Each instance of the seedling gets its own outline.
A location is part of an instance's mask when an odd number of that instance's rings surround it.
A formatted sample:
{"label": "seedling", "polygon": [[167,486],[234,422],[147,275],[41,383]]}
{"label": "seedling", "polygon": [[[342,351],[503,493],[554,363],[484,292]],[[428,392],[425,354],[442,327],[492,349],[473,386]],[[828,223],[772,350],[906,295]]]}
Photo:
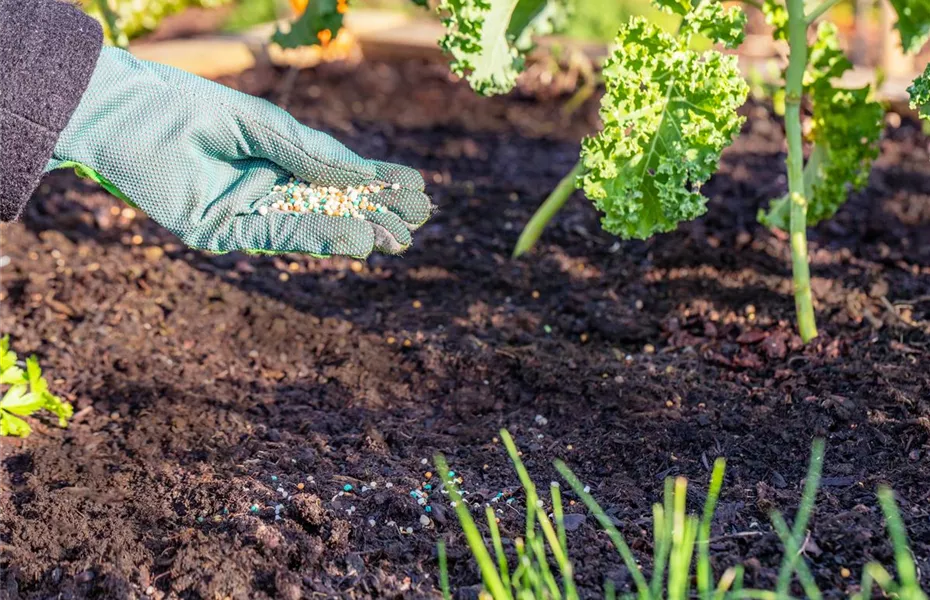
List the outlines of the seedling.
{"label": "seedling", "polygon": [[[617,526],[584,485],[563,461],[555,461],[555,467],[574,495],[598,522],[618,552],[633,581],[634,590],[623,598],[684,600],[696,597],[702,600],[753,598],[764,600],[794,600],[791,586],[796,576],[806,599],[819,600],[823,597],[802,554],[823,467],[824,441],[815,440],[799,507],[792,528],[778,511],[771,514],[773,529],[783,543],[785,551],[774,591],[743,588],[743,565],[730,566],[715,580],[710,558],[711,525],[725,475],[725,460],[719,457],[714,463],[701,516],[686,513],[688,481],[680,477],[666,480],[663,501],[653,506],[653,554],[648,577]],[[551,484],[549,501],[539,496],[508,431],[499,432],[525,492],[526,528],[524,538],[514,538],[515,563],[511,569],[512,556],[507,555],[494,511],[488,506],[485,510],[491,551],[451,477],[444,478],[444,484],[484,583],[483,597],[497,600],[578,599],[564,524],[563,493],[557,483]],[[861,587],[852,600],[872,599],[876,583],[884,594],[904,600],[927,600],[927,595],[922,591],[902,521],[891,491],[880,487],[878,495],[894,550],[897,580],[882,566],[873,562],[863,568]],[[440,543],[438,554],[442,597],[451,599],[445,543]],[[605,580],[604,598],[617,598],[613,582]],[[435,462],[442,473],[449,472],[445,459],[439,455]]]}
{"label": "seedling", "polygon": [[43,409],[51,412],[57,416],[60,428],[66,426],[73,413],[73,408],[71,404],[62,400],[48,391],[48,385],[42,374],[37,357],[33,355],[25,361],[25,370],[17,364],[17,354],[9,349],[10,342],[9,335],[0,338],[0,385],[8,386],[0,401],[0,436],[9,436],[26,437],[31,433],[31,427],[24,419]]}

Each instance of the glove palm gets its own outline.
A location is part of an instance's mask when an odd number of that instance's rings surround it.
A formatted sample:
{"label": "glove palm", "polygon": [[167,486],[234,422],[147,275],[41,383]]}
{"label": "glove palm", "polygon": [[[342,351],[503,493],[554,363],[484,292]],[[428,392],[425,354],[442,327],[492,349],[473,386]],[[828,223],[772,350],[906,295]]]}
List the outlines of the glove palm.
{"label": "glove palm", "polygon": [[[270,103],[164,65],[138,60],[122,50],[104,47],[87,91],[58,141],[48,168],[79,167],[120,197],[131,202],[192,247],[213,251],[302,252],[319,256],[342,255],[365,257],[374,249],[395,254],[405,249],[412,241],[410,233],[430,216],[432,205],[423,192],[423,179],[415,170],[398,165],[363,159],[328,135],[303,126],[283,110]],[[382,182],[387,188],[372,199],[388,208],[363,220],[319,214],[257,213],[281,197],[272,187],[285,183],[292,174],[312,183],[340,187]]]}

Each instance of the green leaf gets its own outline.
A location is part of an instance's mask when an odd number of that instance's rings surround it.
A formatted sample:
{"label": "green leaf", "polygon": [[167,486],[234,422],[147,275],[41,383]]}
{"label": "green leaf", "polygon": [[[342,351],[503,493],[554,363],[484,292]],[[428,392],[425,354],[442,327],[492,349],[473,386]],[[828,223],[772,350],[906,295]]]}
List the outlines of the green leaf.
{"label": "green leaf", "polygon": [[27,379],[28,379],[30,390],[33,394],[40,395],[46,392],[48,387],[46,381],[41,375],[42,371],[39,365],[38,358],[33,354],[26,362]]}
{"label": "green leaf", "polygon": [[731,48],[738,46],[742,42],[745,33],[746,15],[738,6],[726,8],[721,3],[707,0],[699,0],[696,4],[690,0],[652,0],[652,4],[659,9],[682,17],[681,32],[687,34],[702,33],[714,42],[723,44]]}
{"label": "green leaf", "polygon": [[910,107],[919,111],[920,116],[924,119],[930,120],[930,65],[929,63],[923,74],[919,76],[908,89],[910,97]]}
{"label": "green leaf", "polygon": [[600,113],[604,126],[600,134],[583,140],[582,159],[585,171],[580,180],[585,193],[604,214],[602,224],[606,230],[622,237],[645,239],[656,233],[673,230],[680,221],[694,219],[706,211],[706,199],[698,190],[716,170],[721,152],[737,135],[744,120],[736,111],[745,102],[749,89],[738,68],[737,59],[712,50],[701,53],[688,49],[689,34],[674,37],[640,17],[635,17],[617,33],[616,48],[606,62],[603,72],[606,88]]}
{"label": "green leaf", "polygon": [[694,33],[701,33],[714,42],[722,44],[728,48],[735,48],[741,44],[745,36],[745,29],[747,18],[745,12],[738,7],[725,8],[722,4],[707,1],[700,3],[692,12],[685,16],[682,29],[686,29]]}
{"label": "green leaf", "polygon": [[14,385],[27,383],[24,371],[19,367],[14,365],[4,370],[0,374],[0,384]]}
{"label": "green leaf", "polygon": [[73,405],[48,392],[48,386],[36,356],[27,359],[25,372],[10,362],[10,356],[15,363],[15,354],[9,351],[9,340],[7,335],[0,340],[0,364],[7,366],[0,374],[0,383],[11,385],[0,400],[0,435],[27,436],[31,430],[28,424],[17,417],[25,417],[43,409],[57,415],[60,427],[66,427],[68,420],[73,416]]}
{"label": "green leaf", "polygon": [[[327,42],[338,34],[343,25],[343,14],[338,11],[338,0],[311,0],[307,5],[304,11],[291,25],[287,33],[278,28],[272,36],[272,41],[283,48],[296,48],[306,46],[320,45],[323,41]],[[329,35],[320,36],[323,31],[329,31]]]}
{"label": "green leaf", "polygon": [[567,27],[572,11],[570,0],[520,0],[514,10],[508,29],[508,37],[514,40],[514,45],[520,52],[525,53],[531,50],[534,45],[534,37],[550,35],[563,30]]}
{"label": "green leaf", "polygon": [[43,401],[42,397],[28,392],[27,386],[12,386],[4,395],[0,402],[0,410],[23,416],[28,416],[41,409],[43,405]]}
{"label": "green leaf", "polygon": [[42,402],[42,408],[56,415],[59,421],[59,427],[67,427],[69,421],[73,415],[73,405],[48,392],[44,392],[41,396]]}
{"label": "green leaf", "polygon": [[1,373],[12,367],[16,363],[17,357],[16,353],[10,350],[10,340],[9,335],[4,335],[0,340],[0,373]]}
{"label": "green leaf", "polygon": [[788,22],[788,13],[784,3],[777,0],[764,0],[762,9],[767,23],[774,28],[773,35],[774,39],[781,41],[787,41],[788,37],[788,32],[787,28]]}
{"label": "green leaf", "polygon": [[31,432],[31,428],[26,421],[9,413],[0,411],[0,436],[27,437]]}
{"label": "green leaf", "polygon": [[658,8],[672,14],[676,14],[681,16],[685,16],[692,11],[693,7],[691,0],[652,0],[652,4]]}
{"label": "green leaf", "polygon": [[[880,103],[873,100],[870,86],[856,89],[843,89],[834,86],[833,80],[842,76],[852,65],[840,48],[836,27],[828,22],[822,22],[818,29],[817,38],[810,51],[810,62],[804,76],[805,91],[810,97],[813,108],[810,138],[814,145],[804,173],[806,198],[808,202],[807,223],[812,226],[833,216],[846,200],[850,190],[862,189],[867,183],[872,163],[879,154],[878,141],[883,129],[884,110]],[[768,213],[760,213],[759,219],[763,224],[787,231],[790,223],[787,197],[771,203]]]}
{"label": "green leaf", "polygon": [[524,54],[532,47],[532,36],[552,33],[564,24],[568,10],[568,0],[443,0],[438,7],[446,33],[439,41],[440,47],[454,59],[451,65],[453,72],[465,78],[476,92],[483,95],[506,93],[515,85],[517,76],[524,66]]}
{"label": "green leaf", "polygon": [[919,51],[930,37],[930,3],[926,0],[890,0],[891,4],[897,13],[898,19],[896,25],[901,35],[902,45],[905,52],[913,53]]}
{"label": "green leaf", "polygon": [[40,402],[40,406],[59,417],[59,427],[66,427],[68,419],[73,415],[73,406],[69,403],[63,401],[58,397],[49,392],[47,381],[41,375],[42,372],[37,357],[34,355],[27,360],[27,371],[30,389],[31,394],[35,395]]}

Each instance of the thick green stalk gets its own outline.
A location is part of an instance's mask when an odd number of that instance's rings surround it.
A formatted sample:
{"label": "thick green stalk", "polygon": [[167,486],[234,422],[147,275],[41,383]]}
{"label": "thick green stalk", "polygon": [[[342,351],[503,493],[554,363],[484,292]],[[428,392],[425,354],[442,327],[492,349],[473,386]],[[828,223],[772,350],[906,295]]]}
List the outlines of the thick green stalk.
{"label": "thick green stalk", "polygon": [[801,121],[801,102],[803,91],[803,75],[807,65],[807,22],[804,12],[804,0],[787,0],[789,18],[788,27],[790,51],[789,64],[786,74],[785,103],[785,117],[788,152],[787,160],[790,206],[790,233],[795,300],[798,326],[802,341],[807,342],[816,337],[817,333],[811,293],[806,233],[807,225],[807,199],[805,195],[803,151]]}
{"label": "thick green stalk", "polygon": [[514,258],[519,257],[533,247],[549,222],[562,207],[576,188],[576,180],[584,168],[580,160],[561,181],[537,210],[520,235],[513,253]]}

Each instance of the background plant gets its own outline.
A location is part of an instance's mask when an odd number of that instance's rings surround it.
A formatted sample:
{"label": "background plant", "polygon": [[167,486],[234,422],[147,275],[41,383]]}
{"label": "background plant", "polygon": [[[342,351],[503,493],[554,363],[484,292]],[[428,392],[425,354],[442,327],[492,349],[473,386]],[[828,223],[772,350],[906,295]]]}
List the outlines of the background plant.
{"label": "background plant", "polygon": [[[711,525],[725,475],[725,461],[720,457],[714,464],[704,506],[700,516],[686,513],[687,481],[682,477],[666,479],[663,502],[652,506],[653,551],[652,568],[648,577],[613,521],[564,462],[556,461],[554,466],[574,494],[594,516],[614,546],[632,577],[634,590],[621,596],[646,600],[666,598],[677,600],[696,597],[702,600],[723,600],[727,598],[757,598],[763,600],[794,600],[792,584],[797,582],[806,599],[819,600],[823,597],[805,561],[803,550],[823,467],[824,441],[815,439],[799,508],[792,526],[777,510],[770,515],[773,527],[785,550],[774,590],[747,589],[743,584],[743,566],[734,564],[716,578],[709,560]],[[501,436],[525,494],[526,524],[524,537],[514,538],[515,557],[506,553],[494,511],[488,506],[484,509],[488,535],[483,535],[450,474],[448,463],[439,455],[435,462],[483,581],[484,597],[496,600],[578,599],[564,521],[564,498],[559,483],[552,482],[548,500],[539,494],[508,431],[502,429]],[[856,600],[870,599],[875,591],[904,600],[927,600],[927,596],[920,588],[916,567],[908,547],[904,526],[892,492],[882,487],[877,493],[894,551],[897,579],[878,563],[867,563],[862,572],[860,590],[852,596]],[[441,588],[445,598],[451,598],[445,544],[440,541],[438,550]],[[618,595],[611,580],[605,578],[604,598],[612,599]]]}
{"label": "background plant", "polygon": [[[579,161],[545,200],[523,230],[513,253],[517,257],[529,250],[575,189],[580,187],[600,212],[603,229],[624,239],[642,239],[675,229],[680,222],[704,215],[708,200],[699,189],[716,172],[721,154],[738,133],[743,120],[736,111],[745,102],[749,88],[737,67],[736,58],[714,48],[696,49],[700,40],[733,49],[742,43],[746,15],[737,7],[726,7],[718,0],[651,0],[655,8],[679,23],[674,34],[642,16],[633,16],[620,27],[601,74],[605,89],[601,110],[602,130],[584,140]],[[783,74],[787,154],[788,194],[758,213],[761,223],[789,232],[798,331],[805,342],[817,337],[807,246],[807,228],[833,216],[851,192],[866,185],[882,127],[883,110],[869,85],[855,90],[840,88],[834,82],[853,66],[841,50],[835,26],[817,21],[840,0],[816,0],[810,8],[801,0],[744,0],[762,9],[774,29],[775,38],[789,44],[789,62]],[[572,0],[433,0],[446,31],[438,44],[452,59],[450,67],[482,95],[505,93],[512,89],[536,37],[566,29],[573,13]],[[275,32],[272,40],[285,48],[328,44],[341,31],[349,0],[289,0],[298,19]],[[227,0],[151,0],[145,4],[149,14],[140,26],[134,16],[138,0],[95,0],[98,12],[117,42],[155,22],[162,15],[186,5],[216,5]],[[916,51],[930,36],[930,4],[925,0],[890,0],[899,16],[897,24],[905,51]],[[927,114],[930,94],[930,74],[926,73],[911,88],[913,102]],[[811,126],[805,135],[801,118],[807,104],[811,114]],[[817,23],[814,41],[809,42],[809,30]],[[429,6],[428,0],[411,0],[416,5]]]}
{"label": "background plant", "polygon": [[[601,73],[605,89],[601,111],[602,131],[584,140],[579,161],[548,196],[525,227],[513,252],[518,257],[534,246],[544,228],[579,186],[602,214],[603,229],[624,239],[642,239],[675,229],[681,221],[697,218],[706,212],[707,199],[699,189],[716,172],[721,152],[732,142],[744,120],[735,112],[745,102],[749,89],[738,70],[735,57],[713,48],[698,51],[696,41],[709,41],[719,47],[734,48],[742,43],[745,15],[739,8],[724,6],[719,0],[652,0],[654,7],[679,21],[675,34],[638,15],[621,24]],[[762,9],[774,29],[775,39],[789,44],[789,62],[783,74],[787,155],[788,193],[759,214],[760,223],[789,232],[798,331],[805,342],[817,337],[807,245],[807,228],[833,216],[851,193],[866,184],[882,130],[883,108],[873,97],[872,86],[845,90],[834,83],[853,66],[841,49],[835,26],[819,20],[840,0],[820,0],[808,7],[803,0],[746,1]],[[566,0],[441,0],[437,7],[447,32],[438,43],[452,58],[452,70],[467,79],[477,93],[491,95],[511,90],[536,36],[562,30],[570,22],[574,7]],[[893,0],[904,50],[915,51],[930,37],[930,5],[924,0]],[[290,43],[312,43],[315,28],[341,26],[341,11],[337,22],[305,13],[303,24],[314,23],[301,39],[291,38]],[[910,89],[916,102],[927,110],[930,87],[927,74]],[[811,125],[806,135],[802,127],[804,106],[809,106]],[[319,0],[316,10],[323,10],[336,0]],[[809,42],[809,30],[816,24],[814,40]]]}
{"label": "background plant", "polygon": [[73,413],[73,407],[48,391],[48,385],[42,374],[37,357],[33,355],[25,361],[25,370],[18,363],[18,357],[10,348],[10,339],[7,335],[0,338],[0,385],[7,387],[0,399],[0,436],[10,436],[27,437],[31,432],[31,427],[24,418],[44,409],[57,416],[60,428],[66,426]]}
{"label": "background plant", "polygon": [[120,47],[126,47],[131,39],[154,30],[164,18],[190,7],[211,8],[227,4],[233,0],[82,0],[82,4],[86,12],[97,19],[103,26],[105,38],[110,44]]}

